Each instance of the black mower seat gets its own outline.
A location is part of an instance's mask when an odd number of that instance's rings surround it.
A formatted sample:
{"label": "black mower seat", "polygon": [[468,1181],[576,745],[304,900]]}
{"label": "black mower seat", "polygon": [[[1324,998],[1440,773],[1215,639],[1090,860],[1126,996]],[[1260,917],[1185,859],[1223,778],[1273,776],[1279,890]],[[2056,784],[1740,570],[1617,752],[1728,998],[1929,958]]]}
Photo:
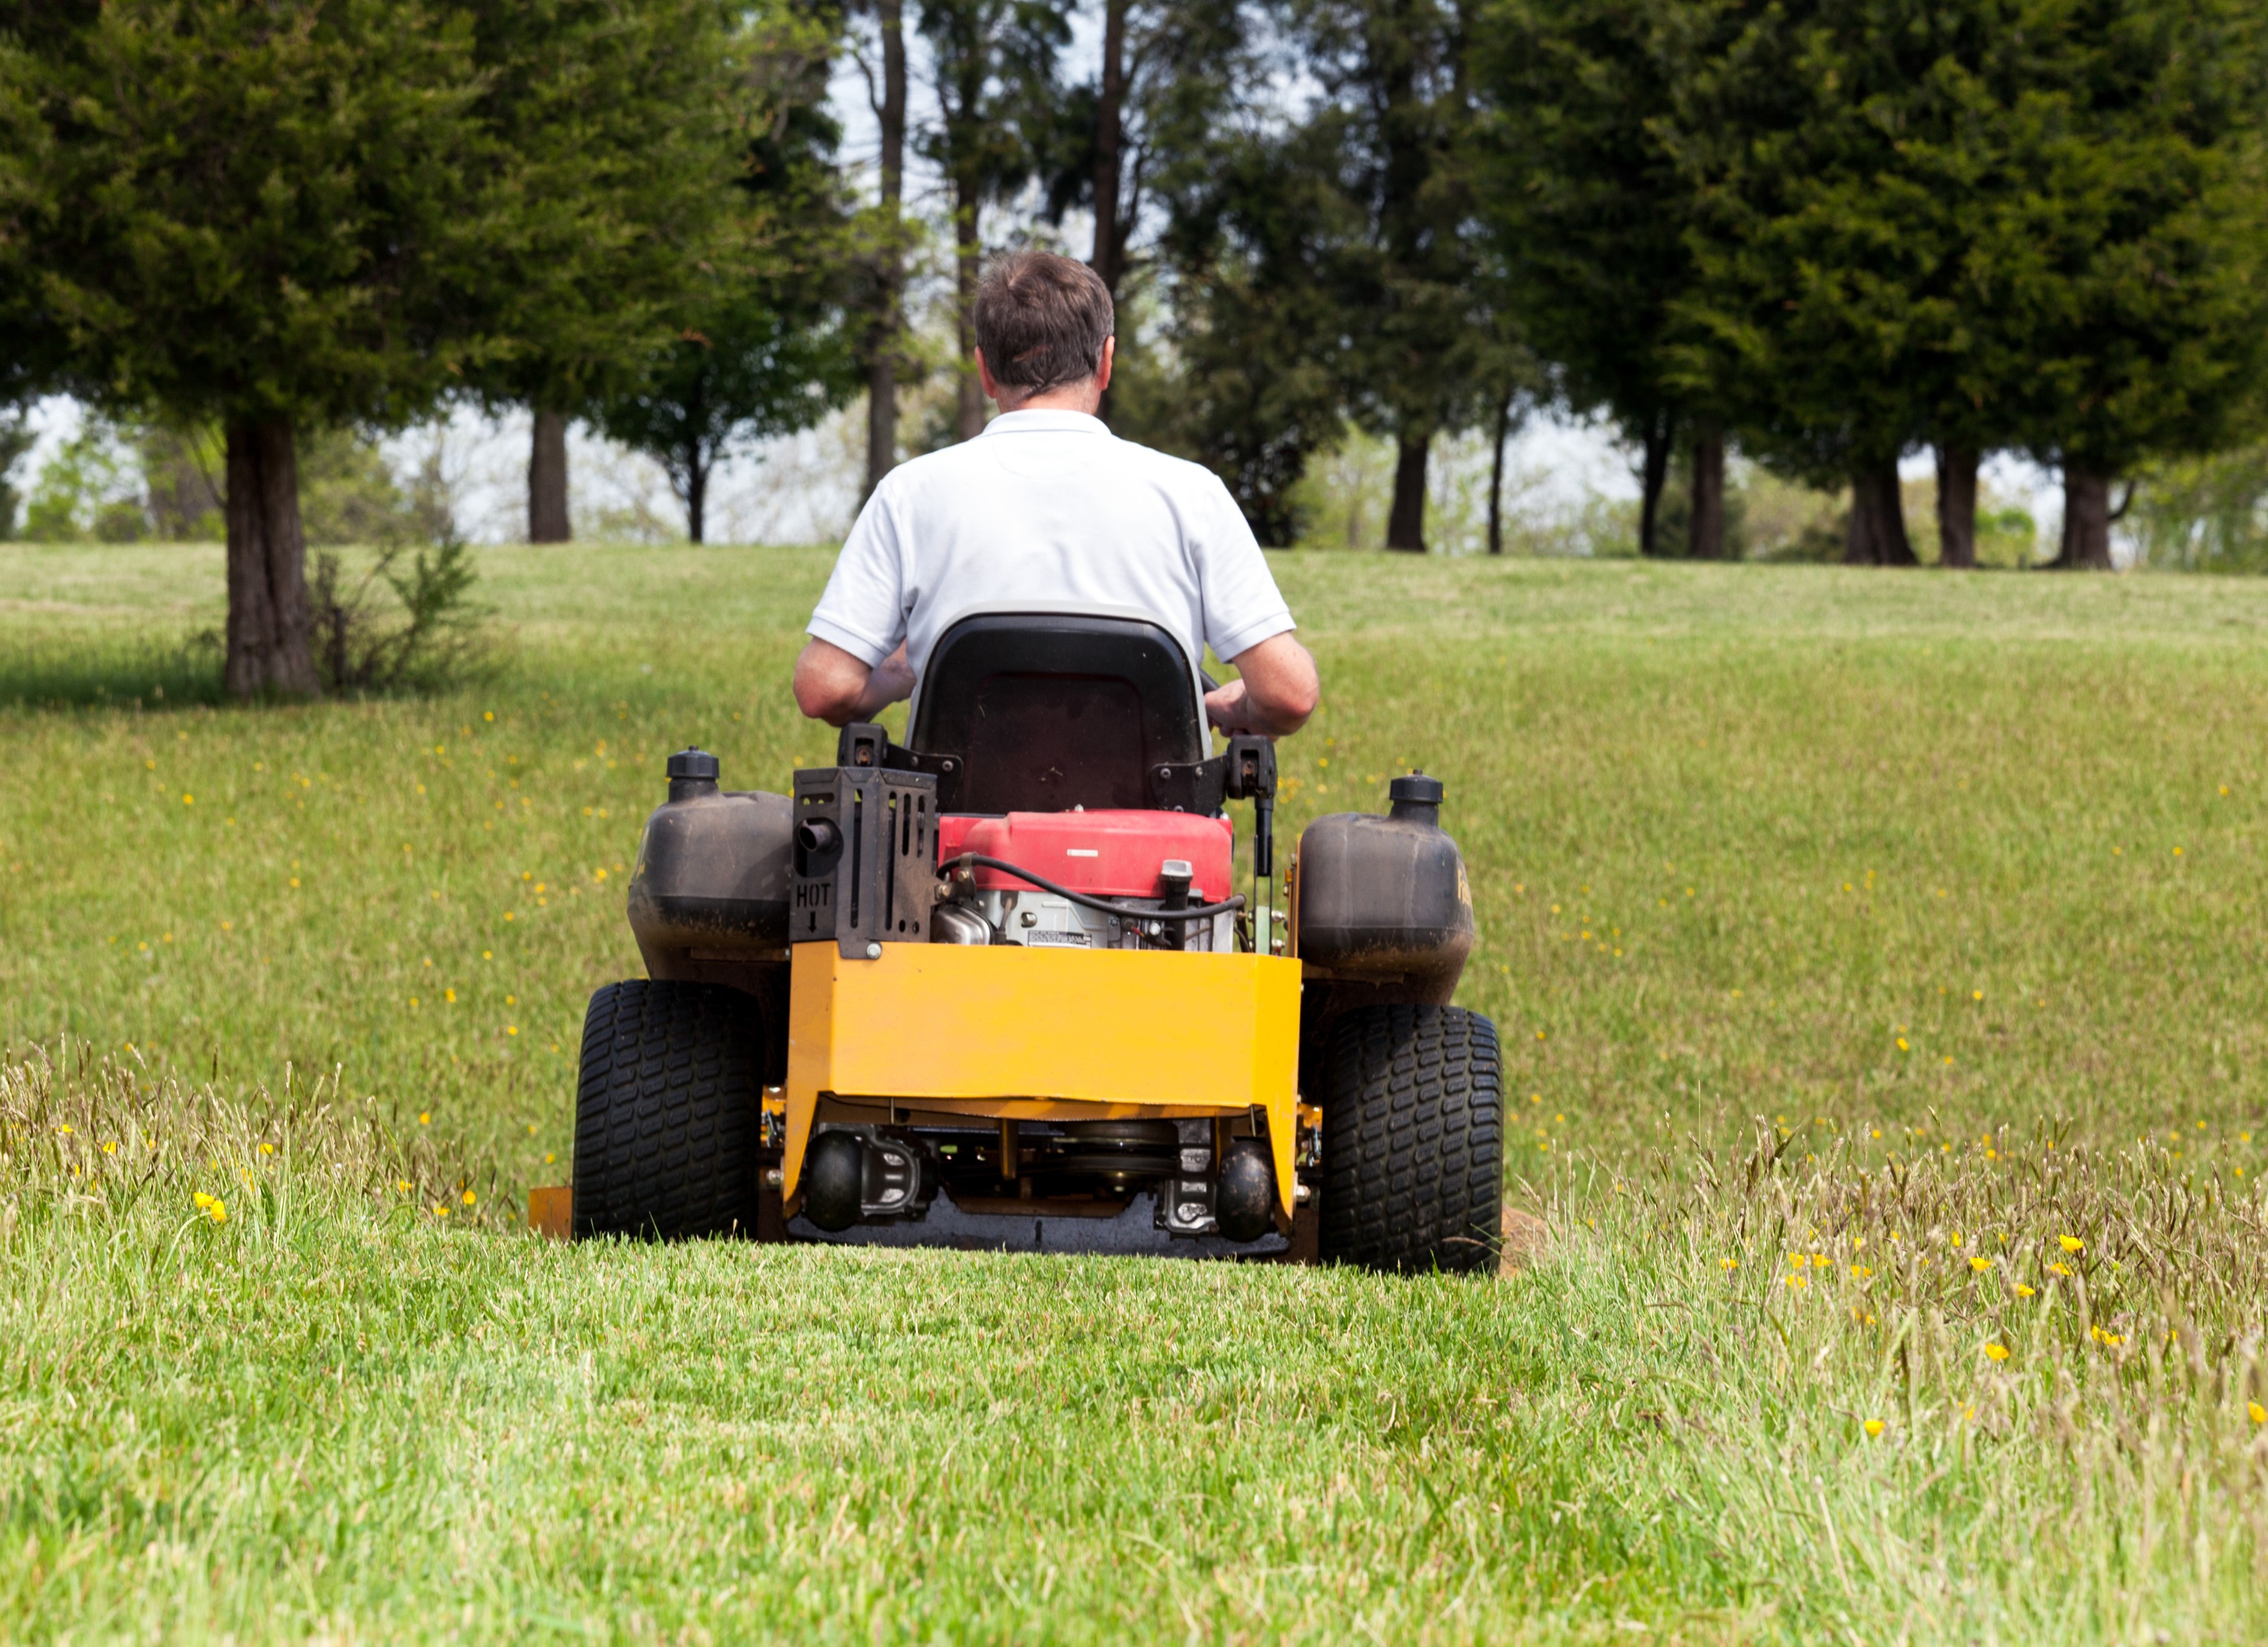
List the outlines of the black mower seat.
{"label": "black mower seat", "polygon": [[1176,639],[1154,621],[1128,616],[985,612],[954,621],[932,650],[913,708],[907,746],[924,755],[957,757],[962,772],[952,810],[965,813],[1146,808],[1153,805],[1147,774],[1155,764],[1201,762],[1209,753],[1195,671]]}

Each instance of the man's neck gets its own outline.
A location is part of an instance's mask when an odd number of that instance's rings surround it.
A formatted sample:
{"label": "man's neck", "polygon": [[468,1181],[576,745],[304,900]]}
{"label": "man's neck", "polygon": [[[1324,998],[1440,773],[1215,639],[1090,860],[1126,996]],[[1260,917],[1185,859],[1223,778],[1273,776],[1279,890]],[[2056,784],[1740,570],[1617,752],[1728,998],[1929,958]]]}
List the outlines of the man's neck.
{"label": "man's neck", "polygon": [[1004,398],[997,401],[1001,414],[1015,412],[1052,410],[1068,411],[1092,416],[1097,414],[1101,396],[1091,379],[1083,383],[1044,392],[1011,402]]}

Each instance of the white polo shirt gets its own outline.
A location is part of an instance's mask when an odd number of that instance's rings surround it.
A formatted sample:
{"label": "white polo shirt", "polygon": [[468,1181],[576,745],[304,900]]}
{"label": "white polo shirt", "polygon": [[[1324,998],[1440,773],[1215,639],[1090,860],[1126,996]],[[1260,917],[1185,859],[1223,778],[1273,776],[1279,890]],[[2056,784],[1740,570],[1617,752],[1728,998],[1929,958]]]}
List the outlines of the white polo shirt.
{"label": "white polo shirt", "polygon": [[874,666],[904,642],[917,680],[934,643],[955,617],[975,609],[1110,607],[1149,612],[1180,639],[1194,667],[1206,645],[1225,660],[1295,625],[1248,525],[1221,481],[1206,468],[1116,437],[1098,418],[1052,408],[1003,413],[977,437],[910,460],[886,475],[859,514],[807,629]]}

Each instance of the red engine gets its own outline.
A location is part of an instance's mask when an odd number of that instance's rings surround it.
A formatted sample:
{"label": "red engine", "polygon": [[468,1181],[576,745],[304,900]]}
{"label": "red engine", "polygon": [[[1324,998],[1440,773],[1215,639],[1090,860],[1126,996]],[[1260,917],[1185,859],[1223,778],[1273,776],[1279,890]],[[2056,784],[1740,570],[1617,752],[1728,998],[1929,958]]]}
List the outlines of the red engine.
{"label": "red engine", "polygon": [[[1076,891],[1109,898],[1153,899],[1159,896],[1161,865],[1168,860],[1184,860],[1193,869],[1192,900],[1200,902],[1216,902],[1230,896],[1233,831],[1228,819],[1149,809],[1053,812],[1011,812],[1003,817],[947,815],[939,820],[939,852],[941,869],[963,852],[975,852],[1020,864]],[[979,890],[1033,890],[1029,884],[1004,871],[979,867],[975,877]]]}

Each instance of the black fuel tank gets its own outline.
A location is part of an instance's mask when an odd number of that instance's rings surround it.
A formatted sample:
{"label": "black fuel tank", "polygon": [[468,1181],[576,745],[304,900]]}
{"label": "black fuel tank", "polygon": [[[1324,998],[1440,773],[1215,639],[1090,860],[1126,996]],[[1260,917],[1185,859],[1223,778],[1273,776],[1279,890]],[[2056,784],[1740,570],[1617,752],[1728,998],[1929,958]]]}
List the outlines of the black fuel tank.
{"label": "black fuel tank", "polygon": [[1395,986],[1398,998],[1447,1003],[1475,943],[1476,929],[1469,883],[1458,846],[1437,824],[1443,789],[1439,780],[1414,774],[1392,781],[1390,815],[1330,814],[1313,821],[1300,837],[1296,874],[1296,952],[1302,962],[1339,979]]}
{"label": "black fuel tank", "polygon": [[714,759],[702,754],[707,771],[681,776],[677,767],[698,763],[672,757],[670,800],[650,814],[629,891],[628,915],[634,933],[650,957],[658,950],[784,951],[789,941],[789,886],[792,856],[793,805],[788,797],[766,792],[721,792],[714,783]]}

